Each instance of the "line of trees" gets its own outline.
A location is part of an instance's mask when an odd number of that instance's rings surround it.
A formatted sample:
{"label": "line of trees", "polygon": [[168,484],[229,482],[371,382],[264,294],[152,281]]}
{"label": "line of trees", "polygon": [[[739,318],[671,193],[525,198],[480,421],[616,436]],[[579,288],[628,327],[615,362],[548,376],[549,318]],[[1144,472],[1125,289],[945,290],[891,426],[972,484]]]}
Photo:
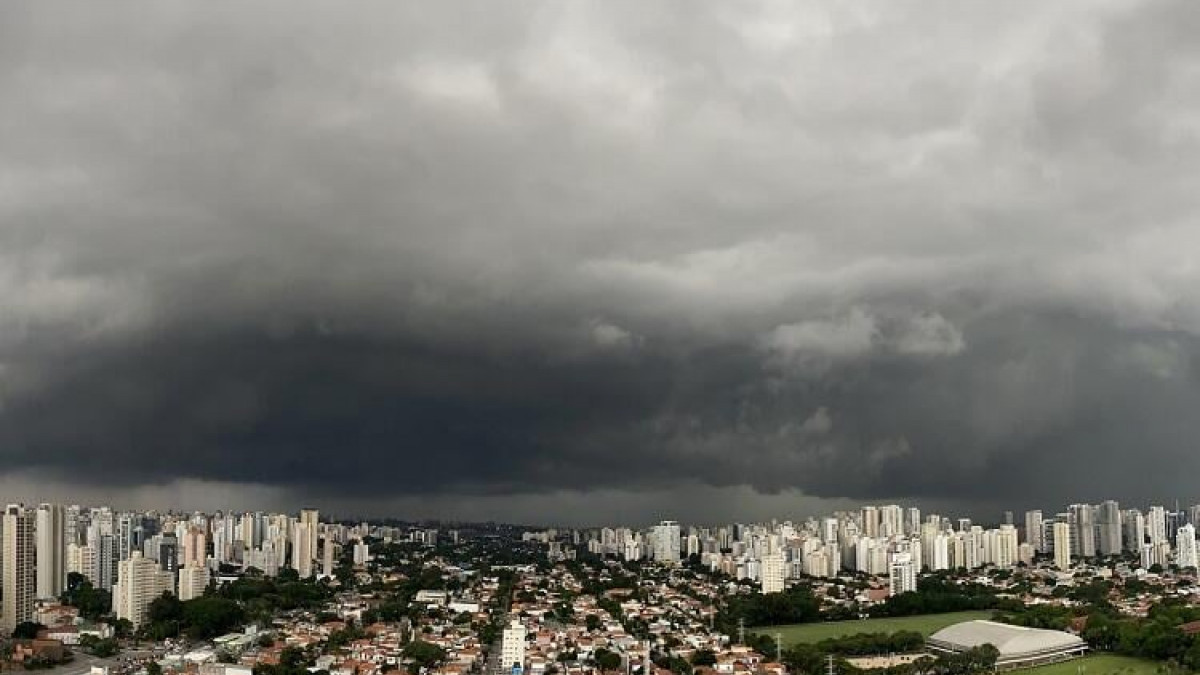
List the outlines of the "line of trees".
{"label": "line of trees", "polygon": [[1019,610],[1025,607],[1019,600],[999,598],[993,588],[975,583],[958,583],[941,574],[920,578],[916,591],[891,596],[881,603],[870,608],[869,614],[874,617],[897,617],[961,611],[998,609]]}

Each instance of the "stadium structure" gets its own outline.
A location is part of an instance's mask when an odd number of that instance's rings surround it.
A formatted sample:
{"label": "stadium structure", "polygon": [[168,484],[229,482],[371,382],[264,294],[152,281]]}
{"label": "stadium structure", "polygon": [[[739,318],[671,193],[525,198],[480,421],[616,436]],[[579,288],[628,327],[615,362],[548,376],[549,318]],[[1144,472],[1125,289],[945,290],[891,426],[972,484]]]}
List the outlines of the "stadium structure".
{"label": "stadium structure", "polygon": [[1087,649],[1086,643],[1079,637],[1068,632],[1024,627],[983,620],[976,620],[955,624],[939,630],[928,638],[927,645],[933,653],[958,653],[987,644],[993,645],[999,652],[996,664],[996,670],[1011,670],[1063,661],[1083,655]]}

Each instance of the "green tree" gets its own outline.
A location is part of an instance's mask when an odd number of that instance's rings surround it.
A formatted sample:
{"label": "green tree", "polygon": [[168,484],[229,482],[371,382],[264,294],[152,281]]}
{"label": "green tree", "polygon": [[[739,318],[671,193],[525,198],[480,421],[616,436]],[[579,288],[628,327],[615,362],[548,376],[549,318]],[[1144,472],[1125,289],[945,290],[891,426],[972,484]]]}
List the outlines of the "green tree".
{"label": "green tree", "polygon": [[63,604],[76,607],[84,619],[97,620],[111,611],[111,594],[107,591],[95,588],[85,576],[75,572],[68,574],[67,586],[60,598]]}
{"label": "green tree", "polygon": [[440,664],[444,661],[446,654],[444,650],[436,645],[420,640],[414,640],[404,647],[402,653],[404,657],[413,661],[413,663],[422,668],[432,668]]}
{"label": "green tree", "polygon": [[188,636],[194,639],[209,639],[236,629],[244,621],[245,613],[237,602],[225,598],[205,596],[182,603],[183,621]]}
{"label": "green tree", "polygon": [[621,667],[622,662],[621,655],[602,647],[595,650],[593,660],[598,668],[605,671],[614,671]]}
{"label": "green tree", "polygon": [[25,621],[16,625],[12,633],[13,639],[33,639],[37,637],[40,630],[46,627],[41,624],[29,621]]}

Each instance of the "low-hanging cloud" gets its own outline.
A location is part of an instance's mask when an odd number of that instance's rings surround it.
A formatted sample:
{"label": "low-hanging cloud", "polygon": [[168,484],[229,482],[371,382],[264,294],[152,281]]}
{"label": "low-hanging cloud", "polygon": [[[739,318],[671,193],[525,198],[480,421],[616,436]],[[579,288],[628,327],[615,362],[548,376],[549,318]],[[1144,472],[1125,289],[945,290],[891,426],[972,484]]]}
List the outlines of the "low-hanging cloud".
{"label": "low-hanging cloud", "polygon": [[[271,504],[311,498],[368,512],[430,504],[475,504],[481,517],[530,516],[553,493],[583,518],[618,493],[653,511],[684,491],[724,498],[731,518],[797,494],[797,508],[883,498],[974,508],[1093,499],[1193,499],[1200,316],[1197,209],[1198,15],[1187,2],[965,4],[932,12],[906,5],[533,4],[486,8],[458,4],[379,6],[368,18],[317,4],[264,2],[250,6],[9,3],[0,8],[0,458],[11,485],[61,481],[153,498],[178,481],[269,490]],[[699,499],[675,501],[707,517],[716,507]],[[1086,466],[1086,489],[1062,480]]]}

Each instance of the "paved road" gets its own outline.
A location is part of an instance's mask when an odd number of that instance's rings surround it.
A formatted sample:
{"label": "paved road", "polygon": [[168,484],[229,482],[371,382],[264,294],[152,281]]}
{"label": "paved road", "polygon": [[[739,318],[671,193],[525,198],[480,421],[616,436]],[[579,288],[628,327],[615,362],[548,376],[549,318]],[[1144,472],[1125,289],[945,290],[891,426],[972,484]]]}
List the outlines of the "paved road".
{"label": "paved road", "polygon": [[74,660],[70,663],[53,667],[55,668],[39,671],[51,675],[88,675],[92,666],[111,666],[118,663],[119,657],[104,658],[103,659],[77,651],[74,652]]}
{"label": "paved road", "polygon": [[502,640],[498,639],[491,645],[488,651],[487,660],[484,669],[484,675],[502,675],[499,666],[499,662],[501,651]]}
{"label": "paved road", "polygon": [[120,665],[123,660],[148,657],[154,655],[150,650],[140,649],[127,650],[118,656],[106,658],[100,658],[84,653],[77,648],[73,650],[74,656],[73,662],[38,672],[50,675],[88,675],[92,667],[114,667]]}

